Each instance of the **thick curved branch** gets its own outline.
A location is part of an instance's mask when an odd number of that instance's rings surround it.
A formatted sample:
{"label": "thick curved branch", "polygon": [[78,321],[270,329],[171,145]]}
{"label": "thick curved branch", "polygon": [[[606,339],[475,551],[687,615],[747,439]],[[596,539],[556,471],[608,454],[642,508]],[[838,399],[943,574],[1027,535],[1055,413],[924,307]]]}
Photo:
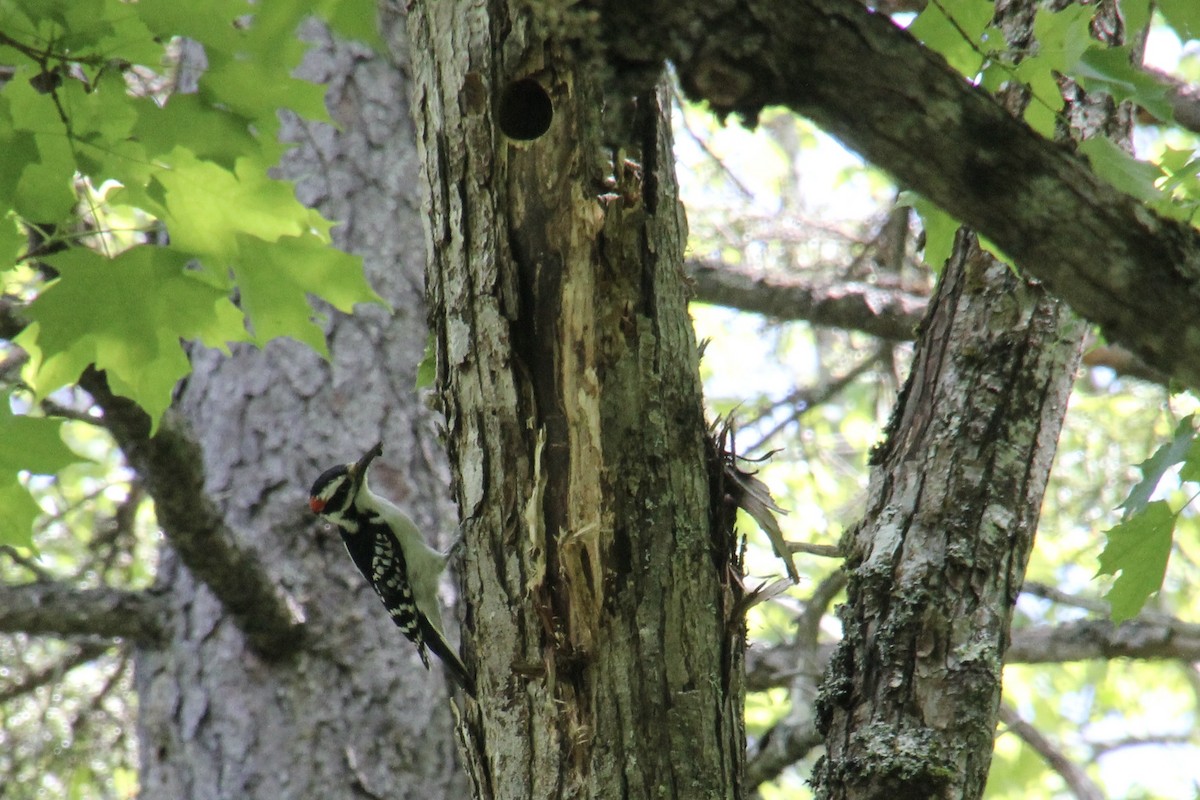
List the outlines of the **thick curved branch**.
{"label": "thick curved branch", "polygon": [[158,522],[186,567],[213,592],[259,654],[269,658],[285,657],[295,651],[301,643],[302,623],[298,608],[272,580],[256,553],[243,545],[225,524],[217,508],[205,492],[200,448],[175,417],[167,416],[154,437],[149,437],[150,419],[134,402],[111,393],[103,374],[90,369],[80,378],[80,384],[103,410],[105,425],[115,438],[130,465],[138,472],[149,495],[153,498]]}
{"label": "thick curved branch", "polygon": [[688,96],[706,101],[720,114],[738,113],[752,121],[766,104],[784,105],[808,117],[873,162],[989,238],[1088,319],[1101,326],[1109,340],[1124,344],[1151,365],[1195,387],[1200,381],[1200,234],[1185,224],[1159,217],[1097,177],[1082,159],[1065,146],[1048,141],[1008,114],[989,94],[973,86],[884,15],[872,13],[853,0],[819,0],[656,3],[651,15],[640,0],[608,0],[603,13],[611,58],[630,80],[639,80],[665,57],[673,61]]}
{"label": "thick curved branch", "polygon": [[11,633],[19,632],[39,635],[119,637],[149,644],[162,641],[166,636],[161,622],[168,617],[164,598],[144,591],[129,591],[110,588],[94,589],[80,589],[60,583],[35,582],[16,586],[0,584],[0,631]]}

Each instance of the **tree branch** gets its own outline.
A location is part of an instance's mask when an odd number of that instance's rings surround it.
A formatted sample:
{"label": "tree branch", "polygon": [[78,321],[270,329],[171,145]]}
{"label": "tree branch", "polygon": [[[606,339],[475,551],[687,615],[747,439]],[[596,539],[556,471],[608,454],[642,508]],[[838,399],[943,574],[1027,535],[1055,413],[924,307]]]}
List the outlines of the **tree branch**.
{"label": "tree branch", "polygon": [[853,0],[819,0],[656,3],[651,15],[640,0],[607,0],[603,17],[612,59],[627,80],[641,81],[665,58],[672,59],[688,96],[707,101],[718,114],[739,113],[752,122],[766,104],[784,105],[808,117],[866,157],[986,236],[1117,342],[1127,346],[1147,362],[1192,386],[1200,386],[1200,235],[1184,223],[1162,218],[1098,178],[1072,150],[1043,138],[1009,115],[988,93],[973,86],[884,15],[871,13]]}
{"label": "tree branch", "polygon": [[745,784],[752,788],[776,778],[785,769],[806,756],[815,748],[823,744],[823,738],[817,730],[813,719],[809,718],[796,723],[785,721],[774,726],[760,739],[753,753],[747,758]]}
{"label": "tree branch", "polygon": [[0,631],[11,633],[20,632],[38,635],[122,637],[143,643],[158,643],[166,637],[162,621],[168,617],[164,599],[144,591],[130,591],[111,588],[81,589],[56,582],[35,582],[15,586],[0,584]]}
{"label": "tree branch", "polygon": [[999,718],[1012,732],[1039,754],[1048,765],[1061,776],[1072,794],[1079,800],[1104,800],[1104,794],[1100,789],[1087,775],[1085,770],[1070,760],[1048,739],[1032,725],[1024,720],[1007,704],[1002,703],[999,710]]}
{"label": "tree branch", "polygon": [[134,402],[111,393],[103,374],[89,368],[81,377],[80,384],[104,411],[104,422],[154,501],[157,518],[171,544],[189,570],[214,593],[256,651],[266,658],[284,658],[301,645],[302,620],[292,601],[278,588],[254,551],[240,543],[205,492],[201,453],[195,441],[185,432],[179,419],[168,414],[154,437],[149,437],[150,419]]}
{"label": "tree branch", "polygon": [[[928,305],[928,297],[898,289],[848,281],[831,285],[810,285],[799,280],[748,272],[726,264],[692,259],[684,265],[693,282],[694,300],[787,321],[801,321],[869,334],[890,341],[912,341]],[[1120,375],[1163,385],[1168,384],[1169,376],[1151,367],[1125,348],[1097,343],[1088,347],[1083,356],[1084,366],[1108,368]]]}
{"label": "tree branch", "polygon": [[85,642],[64,658],[36,672],[21,676],[9,685],[0,688],[0,707],[16,698],[30,693],[45,685],[59,682],[66,673],[78,667],[95,660],[113,648],[114,644],[110,642]]}
{"label": "tree branch", "polygon": [[[1177,660],[1187,662],[1200,660],[1200,625],[1157,615],[1137,618],[1115,626],[1107,620],[1083,620],[1055,625],[1042,625],[1013,630],[1012,642],[1005,658],[1006,664],[1051,664],[1100,659],[1129,658],[1148,660]],[[747,691],[759,691],[791,685],[801,661],[800,645],[790,644],[767,648],[749,648],[746,657]],[[832,653],[832,645],[823,645],[818,648],[816,657],[823,666]]]}
{"label": "tree branch", "polygon": [[749,273],[708,261],[691,260],[685,266],[695,290],[695,300],[789,320],[802,319],[814,324],[860,331],[886,340],[911,341],[927,306],[928,298],[897,290],[884,289],[863,283],[846,283],[817,286]]}
{"label": "tree branch", "polygon": [[1032,664],[1119,658],[1200,660],[1200,624],[1185,623],[1173,619],[1155,616],[1136,618],[1115,626],[1107,620],[1089,619],[1055,625],[1040,625],[1015,631],[1005,662]]}

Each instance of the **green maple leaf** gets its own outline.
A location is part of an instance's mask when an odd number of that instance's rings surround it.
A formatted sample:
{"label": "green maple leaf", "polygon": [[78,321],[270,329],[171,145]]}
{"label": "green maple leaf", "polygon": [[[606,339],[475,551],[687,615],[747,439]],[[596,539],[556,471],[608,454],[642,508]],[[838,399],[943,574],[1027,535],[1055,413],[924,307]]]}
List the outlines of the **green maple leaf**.
{"label": "green maple leaf", "polygon": [[1160,589],[1165,575],[1172,542],[1176,515],[1165,502],[1156,500],[1105,533],[1108,541],[1099,558],[1099,574],[1116,575],[1116,579],[1106,598],[1110,604],[1112,621],[1120,623],[1137,615],[1150,595]]}
{"label": "green maple leaf", "polygon": [[1173,112],[1167,96],[1167,86],[1133,64],[1130,46],[1114,47],[1094,45],[1084,53],[1076,70],[1076,76],[1089,92],[1107,92],[1118,102],[1130,100],[1159,119],[1168,122],[1173,121]]}
{"label": "green maple leaf", "polygon": [[238,237],[239,260],[232,267],[241,295],[241,302],[255,335],[261,343],[278,336],[290,336],[309,345],[324,356],[328,356],[321,316],[315,312],[308,298],[309,294],[322,298],[341,311],[350,313],[356,303],[383,302],[365,280],[360,259],[330,247],[323,238],[313,233],[296,237],[286,237],[270,243],[248,236]]}
{"label": "green maple leaf", "polygon": [[41,509],[25,487],[17,479],[14,474],[2,474],[0,478],[0,501],[5,511],[0,517],[0,543],[25,548],[32,548],[32,526],[38,515],[42,513]]}
{"label": "green maple leaf", "polygon": [[201,257],[212,255],[230,261],[238,256],[238,237],[245,233],[271,243],[285,236],[297,236],[312,231],[325,233],[331,225],[316,212],[305,207],[296,200],[292,183],[271,179],[267,173],[268,165],[252,157],[238,158],[232,172],[211,161],[202,161],[183,148],[176,148],[168,155],[169,168],[155,173],[146,194],[161,204],[158,213],[170,231],[172,245]]}
{"label": "green maple leaf", "polygon": [[46,259],[61,275],[29,307],[26,314],[31,323],[16,341],[32,355],[24,375],[39,399],[74,380],[91,364],[105,371],[113,391],[137,401],[151,417],[154,427],[170,403],[173,386],[191,369],[180,340],[195,340],[227,351],[228,342],[249,340],[241,313],[230,301],[225,287],[213,285],[187,266],[187,256],[170,248],[142,246],[108,259],[80,247]]}
{"label": "green maple leaf", "polygon": [[940,274],[952,252],[954,239],[960,226],[959,222],[936,205],[922,196],[910,191],[903,191],[897,201],[898,205],[911,207],[920,216],[924,230],[925,238],[923,260],[934,272]]}
{"label": "green maple leaf", "polygon": [[964,75],[971,77],[979,70],[984,60],[984,34],[995,14],[995,7],[992,0],[963,0],[953,5],[953,14],[948,17],[949,9],[937,3],[929,3],[907,29],[931,49],[941,54],[951,66]]}
{"label": "green maple leaf", "polygon": [[84,459],[66,446],[61,437],[62,421],[38,417],[18,416],[12,413],[6,395],[0,403],[0,507],[5,511],[0,516],[0,543],[28,548],[32,546],[31,532],[33,523],[42,510],[19,479],[19,473],[53,474],[67,465]]}
{"label": "green maple leaf", "polygon": [[1166,471],[1175,465],[1185,461],[1191,451],[1196,435],[1193,422],[1194,415],[1189,415],[1181,419],[1170,442],[1161,446],[1147,459],[1137,466],[1144,477],[1135,485],[1126,499],[1118,508],[1124,509],[1124,518],[1127,519],[1141,512],[1146,506]]}

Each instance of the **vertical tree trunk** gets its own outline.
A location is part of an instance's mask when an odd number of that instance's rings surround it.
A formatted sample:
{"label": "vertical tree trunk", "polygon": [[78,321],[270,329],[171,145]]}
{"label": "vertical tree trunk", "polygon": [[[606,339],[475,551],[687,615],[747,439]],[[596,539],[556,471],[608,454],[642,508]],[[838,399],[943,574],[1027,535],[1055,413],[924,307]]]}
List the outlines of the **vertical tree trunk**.
{"label": "vertical tree trunk", "polygon": [[[829,666],[817,711],[828,752],[813,775],[821,798],[977,798],[982,796],[992,755],[1005,651],[1008,647],[1013,606],[1023,583],[1046,483],[1078,361],[1085,326],[1058,299],[980,249],[975,235],[963,228],[943,273],[919,338],[913,367],[889,428],[887,441],[874,452],[866,516],[845,538],[848,602],[840,609],[845,635]],[[1108,98],[1090,99],[1064,85],[1070,100],[1064,115],[1076,135],[1128,135],[1128,112],[1115,109]],[[1026,0],[999,0],[995,19],[1017,54],[1030,48],[1036,3]],[[1120,33],[1114,3],[1099,9],[1096,30]],[[1028,98],[1014,88],[1004,100],[1017,115]]]}
{"label": "vertical tree trunk", "polygon": [[828,753],[815,776],[825,798],[972,798],[981,796],[990,762],[1012,607],[1022,583],[1043,493],[1078,358],[1083,328],[1066,306],[980,250],[973,234],[962,232],[939,285],[918,346],[915,363],[885,443],[876,453],[865,520],[847,534],[848,602],[842,609],[844,637],[828,669],[818,714]]}
{"label": "vertical tree trunk", "polygon": [[466,784],[455,762],[451,724],[440,674],[427,672],[352,565],[336,533],[321,526],[306,508],[307,489],[321,469],[355,458],[381,437],[386,455],[373,470],[374,488],[404,504],[424,528],[448,543],[455,529],[445,490],[445,468],[426,413],[412,389],[425,337],[420,289],[423,264],[411,127],[402,67],[355,46],[330,42],[314,29],[320,44],[306,65],[311,78],[331,84],[329,103],[346,134],[333,137],[327,127],[290,131],[295,140],[309,142],[288,160],[287,172],[305,176],[300,195],[346,225],[336,232],[343,247],[365,254],[369,280],[396,309],[364,308],[352,319],[336,315],[328,327],[332,366],[301,346],[278,341],[262,351],[240,350],[231,358],[200,351],[179,403],[202,445],[208,490],[221,504],[230,527],[244,534],[277,581],[299,602],[306,617],[306,648],[287,662],[260,661],[217,603],[166,550],[162,557],[159,586],[171,598],[173,639],[165,649],[141,649],[137,654],[142,796],[180,800],[399,797],[462,797]]}
{"label": "vertical tree trunk", "polygon": [[[601,65],[586,59],[588,18],[575,10],[551,20],[537,15],[556,4],[417,2],[410,13],[419,136],[430,188],[432,257],[429,286],[454,484],[466,540],[463,571],[470,664],[476,669],[480,698],[465,709],[465,743],[477,797],[737,798],[744,756],[741,623],[735,610],[737,565],[728,515],[714,502],[694,336],[688,319],[681,259],[685,228],[676,194],[666,102],[654,91],[633,98],[605,93]],[[543,134],[535,124],[549,105],[554,116]]]}

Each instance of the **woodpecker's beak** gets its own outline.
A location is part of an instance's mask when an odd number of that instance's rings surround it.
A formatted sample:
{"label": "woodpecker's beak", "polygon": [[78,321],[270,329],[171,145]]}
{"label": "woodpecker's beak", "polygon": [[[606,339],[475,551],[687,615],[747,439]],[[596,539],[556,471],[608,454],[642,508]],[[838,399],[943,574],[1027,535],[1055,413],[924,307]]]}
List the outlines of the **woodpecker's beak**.
{"label": "woodpecker's beak", "polygon": [[375,446],[360,458],[358,462],[350,466],[348,470],[352,478],[355,495],[364,481],[367,469],[372,461],[378,456],[382,454],[382,442],[378,442]]}

